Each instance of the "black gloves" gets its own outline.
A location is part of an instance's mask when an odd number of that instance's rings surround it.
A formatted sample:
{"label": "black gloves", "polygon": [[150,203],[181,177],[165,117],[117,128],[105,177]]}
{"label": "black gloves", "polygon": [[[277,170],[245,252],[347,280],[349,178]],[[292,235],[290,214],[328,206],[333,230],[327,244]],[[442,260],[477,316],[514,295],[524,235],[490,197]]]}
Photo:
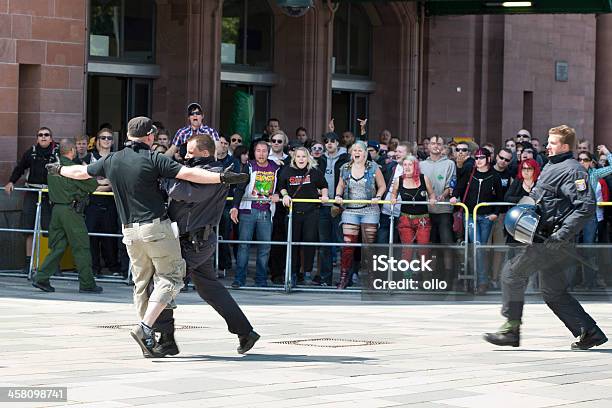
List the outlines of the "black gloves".
{"label": "black gloves", "polygon": [[48,172],[48,175],[60,175],[61,177],[60,171],[62,167],[62,165],[58,162],[52,162],[54,163],[49,163],[45,165],[46,168]]}
{"label": "black gloves", "polygon": [[229,170],[233,167],[231,166],[223,171],[220,175],[220,180],[222,184],[237,184],[246,183],[249,179],[249,175],[244,173],[236,173]]}
{"label": "black gloves", "polygon": [[544,244],[547,249],[552,250],[558,250],[568,243],[568,242],[560,237],[557,233],[553,233],[549,238],[544,241]]}

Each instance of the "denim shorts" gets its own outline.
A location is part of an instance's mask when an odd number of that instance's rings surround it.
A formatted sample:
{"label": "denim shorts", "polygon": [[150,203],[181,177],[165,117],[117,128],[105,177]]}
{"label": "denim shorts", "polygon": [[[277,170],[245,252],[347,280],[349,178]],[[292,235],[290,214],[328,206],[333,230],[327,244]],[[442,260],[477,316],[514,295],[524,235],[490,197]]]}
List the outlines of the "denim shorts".
{"label": "denim shorts", "polygon": [[348,211],[344,211],[342,214],[342,219],[341,224],[353,224],[357,225],[364,224],[379,224],[380,213],[360,214],[351,213]]}

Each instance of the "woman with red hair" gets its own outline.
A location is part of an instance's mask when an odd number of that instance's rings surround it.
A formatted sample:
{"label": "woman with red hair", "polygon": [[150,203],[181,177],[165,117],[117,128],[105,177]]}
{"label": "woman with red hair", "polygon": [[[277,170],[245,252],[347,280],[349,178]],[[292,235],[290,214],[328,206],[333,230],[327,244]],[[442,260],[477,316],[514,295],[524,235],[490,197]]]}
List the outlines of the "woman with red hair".
{"label": "woman with red hair", "polygon": [[[539,165],[535,159],[527,159],[519,163],[517,177],[510,186],[503,199],[508,202],[518,203],[522,198],[529,195],[537,180],[540,174],[541,170]],[[519,243],[509,235],[507,235],[506,243]]]}
{"label": "woman with red hair", "polygon": [[518,203],[522,197],[529,195],[539,176],[541,171],[540,167],[536,160],[532,159],[527,159],[520,162],[518,168],[519,170],[516,178],[511,185],[505,195],[504,200],[508,202]]}
{"label": "woman with red hair", "polygon": [[[426,176],[421,173],[418,160],[415,156],[410,155],[398,164],[403,167],[403,175],[396,180],[392,188],[391,201],[394,205],[399,196],[402,202],[401,211],[397,227],[402,244],[412,244],[416,239],[417,245],[426,245],[430,243],[431,224],[427,204],[410,204],[410,202],[421,202],[428,201],[435,204],[435,195],[430,181]],[[412,249],[409,247],[405,247],[402,251],[402,258],[409,261],[412,260]],[[428,258],[429,249],[425,249],[419,253]]]}

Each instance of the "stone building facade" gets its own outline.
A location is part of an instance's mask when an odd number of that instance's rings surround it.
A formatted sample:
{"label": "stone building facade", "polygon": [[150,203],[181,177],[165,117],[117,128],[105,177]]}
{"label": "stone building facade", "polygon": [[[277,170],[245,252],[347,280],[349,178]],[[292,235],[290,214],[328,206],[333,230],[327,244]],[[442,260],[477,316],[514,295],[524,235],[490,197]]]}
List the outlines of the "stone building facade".
{"label": "stone building facade", "polygon": [[563,122],[575,127],[581,137],[612,145],[612,116],[607,112],[612,104],[612,50],[612,15],[457,16],[425,17],[415,1],[341,2],[339,6],[319,0],[304,17],[286,17],[272,0],[0,0],[0,184],[4,184],[18,156],[32,144],[37,127],[50,126],[57,137],[73,137],[80,133],[94,133],[104,122],[112,124],[120,143],[129,116],[147,113],[173,131],[186,122],[186,104],[198,100],[204,108],[205,122],[228,133],[238,91],[248,96],[254,112],[251,133],[259,133],[267,117],[277,117],[290,137],[298,126],[305,126],[312,136],[321,136],[330,117],[336,118],[337,130],[356,129],[356,117],[368,116],[372,136],[385,128],[405,140],[416,140],[431,134],[474,137],[476,141],[500,144],[523,126],[542,139],[549,127]]}

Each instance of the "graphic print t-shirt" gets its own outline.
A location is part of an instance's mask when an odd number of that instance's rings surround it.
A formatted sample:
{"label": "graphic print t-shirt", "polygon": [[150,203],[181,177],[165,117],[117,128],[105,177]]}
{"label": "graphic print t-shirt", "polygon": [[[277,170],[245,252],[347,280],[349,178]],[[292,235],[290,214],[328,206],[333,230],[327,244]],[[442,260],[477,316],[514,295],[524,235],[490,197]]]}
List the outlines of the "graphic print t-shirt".
{"label": "graphic print t-shirt", "polygon": [[[268,161],[268,165],[264,167],[258,165],[256,161],[252,161],[251,164],[253,173],[255,173],[255,181],[251,193],[253,196],[269,198],[274,192],[276,177],[276,173],[279,168],[277,164],[271,161]],[[270,201],[253,201],[251,208],[264,211],[270,209]]]}
{"label": "graphic print t-shirt", "polygon": [[[319,199],[319,190],[328,187],[324,174],[316,167],[311,168],[309,172],[307,169],[298,169],[288,166],[279,171],[279,181],[277,189],[280,193],[281,189],[286,189],[291,198]],[[306,211],[320,206],[318,203],[294,203],[294,211]]]}

